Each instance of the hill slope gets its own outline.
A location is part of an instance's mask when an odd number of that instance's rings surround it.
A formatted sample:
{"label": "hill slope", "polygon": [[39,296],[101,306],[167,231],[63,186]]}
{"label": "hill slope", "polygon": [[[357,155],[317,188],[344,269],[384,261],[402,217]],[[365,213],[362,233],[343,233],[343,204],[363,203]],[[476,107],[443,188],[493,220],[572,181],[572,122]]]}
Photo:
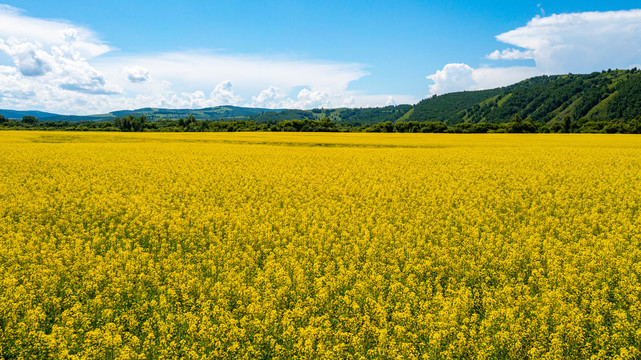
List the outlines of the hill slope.
{"label": "hill slope", "polygon": [[504,88],[488,90],[452,93],[423,100],[414,106],[412,114],[401,120],[408,121],[442,121],[450,125],[462,123],[503,123],[511,121],[517,116],[523,119],[529,119],[535,123],[545,124],[560,123],[567,120],[581,124],[590,121],[604,122],[616,120],[626,122],[641,115],[641,71],[634,69],[609,71],[584,75],[563,75],[535,77]]}
{"label": "hill slope", "polygon": [[200,120],[240,119],[248,118],[252,116],[266,112],[279,111],[274,109],[240,107],[234,106],[218,106],[209,108],[197,109],[172,109],[150,108],[146,108],[134,110],[129,110],[117,111],[110,113],[116,116],[121,117],[129,115],[144,116],[151,120],[166,119],[173,119],[184,118],[191,115]]}
{"label": "hill slope", "polygon": [[10,110],[0,109],[0,114],[4,116],[5,118],[10,119],[16,119],[20,120],[25,116],[30,116],[28,115],[34,116],[40,119],[46,119],[48,120],[53,117],[60,116],[57,114],[39,111],[34,111],[30,110],[24,111]]}
{"label": "hill slope", "polygon": [[299,110],[285,110],[274,112],[266,112],[252,117],[252,119],[261,122],[276,122],[286,120],[320,120],[327,118],[334,122],[342,124],[367,125],[389,121],[394,122],[404,116],[407,112],[411,110],[412,105],[399,105],[397,106],[389,106],[373,108],[349,108],[327,109]]}

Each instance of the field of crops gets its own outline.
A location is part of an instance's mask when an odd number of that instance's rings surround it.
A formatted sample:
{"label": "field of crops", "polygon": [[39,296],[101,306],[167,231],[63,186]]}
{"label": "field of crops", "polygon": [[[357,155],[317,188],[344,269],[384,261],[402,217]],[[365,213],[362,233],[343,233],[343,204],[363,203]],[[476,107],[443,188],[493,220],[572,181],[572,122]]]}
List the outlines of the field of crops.
{"label": "field of crops", "polygon": [[291,134],[253,133],[221,134],[0,132],[0,358],[48,359],[363,358],[446,359],[639,358],[641,351],[641,137],[618,135]]}

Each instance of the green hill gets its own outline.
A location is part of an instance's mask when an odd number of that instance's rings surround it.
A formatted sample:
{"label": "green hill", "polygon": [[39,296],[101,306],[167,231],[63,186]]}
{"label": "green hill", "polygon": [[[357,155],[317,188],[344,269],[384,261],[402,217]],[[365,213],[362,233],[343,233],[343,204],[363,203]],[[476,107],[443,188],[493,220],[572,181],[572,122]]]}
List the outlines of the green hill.
{"label": "green hill", "polygon": [[251,108],[232,106],[218,106],[209,108],[197,109],[172,109],[150,108],[145,108],[134,110],[115,111],[111,113],[115,116],[121,117],[129,115],[140,116],[145,115],[149,120],[172,119],[184,118],[191,115],[200,120],[242,119],[245,119],[258,114],[280,110],[257,108]]}
{"label": "green hill", "polygon": [[415,105],[411,114],[401,121],[442,121],[451,126],[463,123],[482,123],[497,124],[509,122],[516,118],[529,120],[536,124],[544,124],[551,126],[556,123],[561,124],[568,121],[576,126],[582,126],[587,123],[626,122],[641,116],[641,71],[634,69],[597,72],[584,75],[572,75],[541,76],[529,79],[507,87],[489,90],[452,93],[426,99]]}
{"label": "green hill", "polygon": [[334,122],[339,124],[362,125],[368,125],[390,121],[396,121],[405,115],[408,111],[412,109],[412,105],[400,105],[396,106],[391,106],[372,108],[349,108],[327,109],[299,110],[286,110],[271,112],[264,112],[251,118],[256,121],[272,123],[287,120],[320,120],[327,118]]}
{"label": "green hill", "polygon": [[0,109],[0,114],[4,116],[5,118],[10,119],[14,119],[19,120],[26,116],[34,116],[40,119],[46,119],[48,120],[59,115],[51,113],[39,111],[35,111],[29,110],[25,111],[9,110]]}
{"label": "green hill", "polygon": [[500,94],[504,93],[505,89],[491,89],[493,90],[471,91],[451,93],[439,96],[434,96],[428,99],[422,101],[415,105],[411,114],[403,120],[425,122],[423,121],[444,122],[450,124],[454,124],[460,122],[460,114],[466,110],[489,99],[495,98]]}

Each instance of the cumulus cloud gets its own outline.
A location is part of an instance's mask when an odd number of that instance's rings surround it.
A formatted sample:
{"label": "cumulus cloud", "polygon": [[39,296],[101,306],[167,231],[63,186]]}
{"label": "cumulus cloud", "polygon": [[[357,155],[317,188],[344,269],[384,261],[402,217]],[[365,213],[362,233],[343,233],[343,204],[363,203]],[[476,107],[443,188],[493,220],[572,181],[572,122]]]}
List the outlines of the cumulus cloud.
{"label": "cumulus cloud", "polygon": [[524,26],[496,36],[497,40],[521,49],[496,50],[485,57],[491,60],[534,60],[535,66],[521,66],[494,68],[490,67],[473,68],[464,64],[446,64],[443,69],[427,77],[435,83],[429,87],[431,94],[504,86],[532,76],[547,74],[580,73],[588,73],[609,68],[629,68],[641,62],[641,48],[637,45],[641,44],[641,10],[626,10],[620,11],[557,14],[546,17],[536,16]]}
{"label": "cumulus cloud", "polygon": [[343,96],[339,94],[330,95],[327,91],[313,91],[309,89],[305,88],[300,91],[297,96],[297,101],[295,107],[304,109],[317,108],[327,108],[332,107],[339,99],[342,100]]}
{"label": "cumulus cloud", "polygon": [[230,81],[224,81],[217,85],[211,93],[210,98],[214,106],[221,105],[238,105],[242,101],[242,97],[235,94]]}
{"label": "cumulus cloud", "polygon": [[465,64],[447,64],[442,70],[438,70],[435,74],[426,77],[435,83],[429,86],[430,95],[441,94],[452,92],[488,89],[506,86],[516,83],[527,78],[542,75],[541,71],[535,67],[487,67],[473,68]]}
{"label": "cumulus cloud", "polygon": [[149,71],[141,66],[134,66],[132,67],[123,67],[123,71],[127,76],[128,80],[133,83],[141,83],[149,80],[150,78]]}
{"label": "cumulus cloud", "polygon": [[447,65],[441,70],[439,70],[434,74],[427,76],[427,79],[431,80],[435,83],[429,87],[432,94],[454,92],[452,91],[469,90],[476,89],[476,84],[473,78],[474,69],[466,64],[460,63],[452,63]]}
{"label": "cumulus cloud", "polygon": [[610,68],[625,68],[641,59],[641,50],[638,46],[641,42],[641,10],[628,10],[624,11],[590,12],[552,15],[548,17],[537,17],[531,20],[526,26],[498,35],[497,39],[502,42],[525,49],[531,52],[537,67],[547,73],[590,72]]}
{"label": "cumulus cloud", "polygon": [[265,89],[257,96],[252,97],[252,102],[246,106],[250,106],[277,109],[291,108],[300,109],[355,107],[377,107],[382,106],[397,105],[397,100],[404,104],[414,104],[419,100],[417,97],[409,95],[364,95],[351,91],[332,92],[328,90],[314,90],[307,88],[303,88],[294,96],[290,97],[283,94],[279,88],[271,85],[269,88]]}
{"label": "cumulus cloud", "polygon": [[[51,108],[57,110],[64,110],[65,113],[73,113],[75,110],[77,113],[98,112],[109,104],[111,99],[108,95],[86,91],[72,91],[61,88],[60,84],[55,84],[44,81],[40,82],[34,81],[25,81],[25,76],[21,74],[17,68],[10,66],[0,66],[0,103],[3,108],[22,109],[22,110],[43,108],[43,104],[49,105],[43,109]],[[71,83],[67,86],[73,86]]]}
{"label": "cumulus cloud", "polygon": [[16,38],[11,38],[6,41],[0,38],[0,50],[10,56],[21,73],[25,76],[40,76],[52,70],[54,60],[51,55],[42,49],[39,45],[29,42],[19,42]]}
{"label": "cumulus cloud", "polygon": [[[317,108],[331,108],[344,106],[348,97],[345,92],[338,92],[332,94],[326,90],[319,90],[315,91],[308,88],[304,88],[299,91],[295,97],[289,97],[282,93],[278,87],[272,86],[261,91],[259,95],[252,97],[252,101],[251,106],[275,109],[282,108],[310,109]],[[354,96],[350,96],[348,102],[355,104]]]}
{"label": "cumulus cloud", "polygon": [[9,38],[8,40],[0,39],[0,51],[4,52],[11,57],[22,79],[21,80],[35,89],[41,88],[46,83],[67,90],[93,94],[116,94],[122,92],[119,87],[106,81],[103,75],[89,64],[74,47],[72,43],[63,43],[46,49],[40,44],[27,41],[20,41],[15,38]]}
{"label": "cumulus cloud", "polygon": [[[30,90],[25,93],[20,91],[14,92],[11,88],[6,90],[2,102],[22,96],[26,104],[29,96],[44,101],[49,98],[59,98],[52,93],[56,91],[64,94],[63,97],[68,97],[70,93],[105,95],[121,93],[121,89],[105,79],[104,75],[89,64],[84,56],[96,56],[110,50],[104,45],[89,30],[66,23],[36,19],[25,16],[17,9],[5,5],[0,7],[0,51],[5,53],[13,60],[15,72],[5,68],[0,74],[0,82],[9,83],[17,81]],[[78,100],[86,100],[83,95]]]}
{"label": "cumulus cloud", "polygon": [[258,96],[252,96],[251,106],[256,107],[274,109],[283,107],[283,105],[286,101],[286,97],[281,93],[279,88],[274,86],[269,86],[269,88],[265,89],[260,92]]}
{"label": "cumulus cloud", "polygon": [[486,56],[487,59],[494,60],[525,60],[534,59],[533,51],[529,50],[527,51],[523,51],[515,49],[506,49],[502,51],[496,50],[490,54]]}

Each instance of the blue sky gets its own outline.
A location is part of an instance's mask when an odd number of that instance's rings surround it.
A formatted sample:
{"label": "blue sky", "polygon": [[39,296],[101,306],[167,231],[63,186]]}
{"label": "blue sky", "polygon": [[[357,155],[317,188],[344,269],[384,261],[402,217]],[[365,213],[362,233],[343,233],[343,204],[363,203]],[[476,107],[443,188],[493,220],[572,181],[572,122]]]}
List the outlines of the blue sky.
{"label": "blue sky", "polygon": [[28,0],[6,2],[0,8],[0,108],[30,109],[79,114],[143,107],[200,107],[230,104],[245,106],[304,108],[354,106],[382,106],[387,104],[414,103],[432,94],[504,86],[534,75],[573,72],[599,71],[606,68],[625,68],[641,64],[641,11],[632,10],[641,6],[632,1],[566,1],[562,4],[537,1],[325,1],[80,1],[60,2]]}

